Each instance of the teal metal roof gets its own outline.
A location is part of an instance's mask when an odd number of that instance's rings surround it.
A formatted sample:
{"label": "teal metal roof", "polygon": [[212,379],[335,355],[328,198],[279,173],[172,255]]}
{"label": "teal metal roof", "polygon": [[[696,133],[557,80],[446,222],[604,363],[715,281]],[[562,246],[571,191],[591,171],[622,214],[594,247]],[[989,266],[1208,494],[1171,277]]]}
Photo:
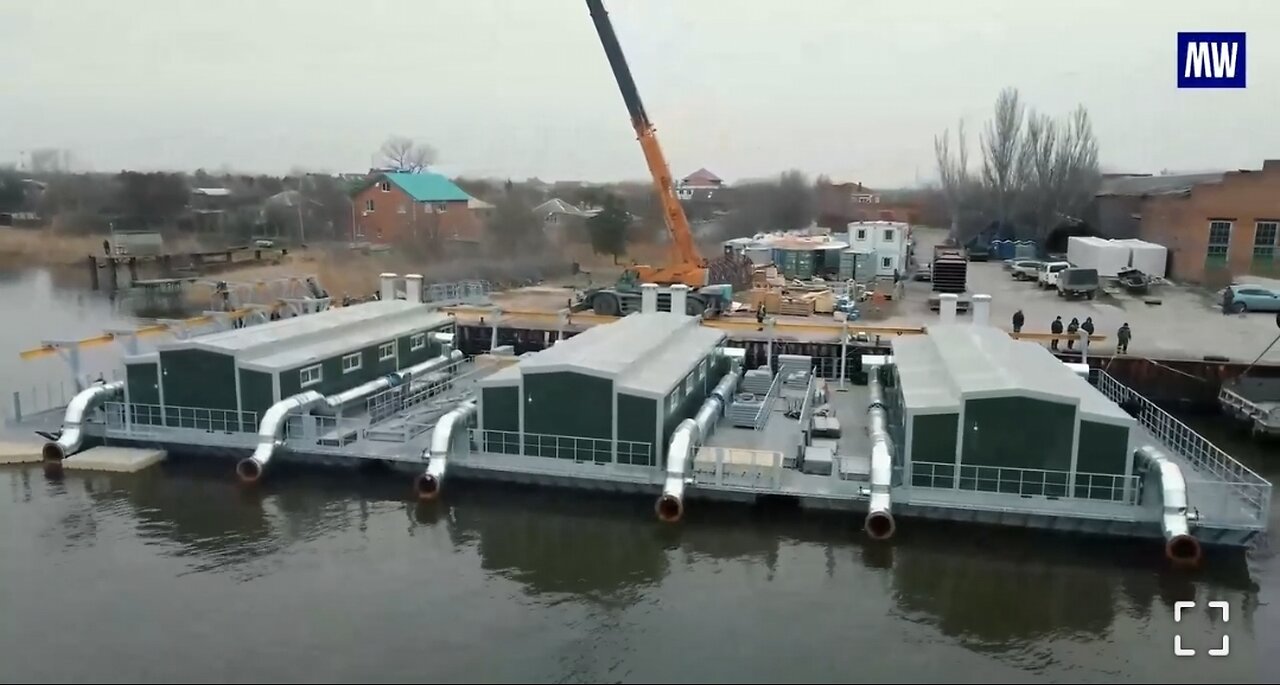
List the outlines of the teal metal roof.
{"label": "teal metal roof", "polygon": [[447,178],[441,175],[432,173],[407,173],[393,172],[384,174],[385,178],[393,183],[412,197],[415,201],[426,202],[466,201],[471,199],[468,194]]}

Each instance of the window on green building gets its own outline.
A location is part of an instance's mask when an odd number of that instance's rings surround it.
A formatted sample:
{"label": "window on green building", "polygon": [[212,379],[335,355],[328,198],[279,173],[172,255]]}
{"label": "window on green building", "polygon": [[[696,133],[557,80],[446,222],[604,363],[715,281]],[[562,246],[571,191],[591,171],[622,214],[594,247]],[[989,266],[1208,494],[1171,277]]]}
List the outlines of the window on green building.
{"label": "window on green building", "polygon": [[410,347],[411,351],[415,351],[423,349],[425,346],[425,333],[418,333],[410,337]]}
{"label": "window on green building", "polygon": [[395,342],[388,342],[379,346],[379,361],[384,361],[392,359],[395,357]]}
{"label": "window on green building", "polygon": [[299,371],[300,375],[300,387],[304,388],[313,385],[319,384],[322,379],[322,369],[320,365],[315,365],[303,368]]}
{"label": "window on green building", "polygon": [[359,352],[347,355],[342,358],[342,370],[344,374],[353,372],[360,369],[362,366],[362,356]]}
{"label": "window on green building", "polygon": [[1255,225],[1255,235],[1252,259],[1255,267],[1259,267],[1265,270],[1270,270],[1274,267],[1278,228],[1280,223],[1276,221],[1258,221]]}
{"label": "window on green building", "polygon": [[1233,222],[1229,221],[1211,221],[1209,227],[1208,245],[1206,253],[1206,266],[1213,267],[1221,267],[1226,265],[1231,233]]}

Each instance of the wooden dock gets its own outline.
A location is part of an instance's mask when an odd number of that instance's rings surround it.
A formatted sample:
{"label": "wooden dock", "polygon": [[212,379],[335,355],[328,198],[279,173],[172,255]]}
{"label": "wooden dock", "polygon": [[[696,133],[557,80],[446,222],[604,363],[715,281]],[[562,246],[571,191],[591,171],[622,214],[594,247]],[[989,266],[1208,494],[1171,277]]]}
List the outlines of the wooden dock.
{"label": "wooden dock", "polygon": [[[201,273],[223,269],[233,265],[258,263],[287,256],[289,250],[281,248],[257,248],[245,246],[238,246],[221,250],[177,253],[166,253],[127,255],[87,255],[92,290],[102,290],[101,270],[106,272],[106,286],[108,290],[119,290],[119,268],[124,265],[128,274],[128,287],[161,287],[185,280],[173,276],[180,272],[195,272],[186,281]],[[139,265],[152,265],[159,273],[159,278],[139,278]]]}

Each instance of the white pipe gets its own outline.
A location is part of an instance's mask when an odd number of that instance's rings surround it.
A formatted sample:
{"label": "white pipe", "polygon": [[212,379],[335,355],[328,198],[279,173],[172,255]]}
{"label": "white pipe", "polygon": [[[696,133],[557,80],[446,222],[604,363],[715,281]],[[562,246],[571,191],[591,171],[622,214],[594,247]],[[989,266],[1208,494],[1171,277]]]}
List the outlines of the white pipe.
{"label": "white pipe", "polygon": [[[457,435],[467,436],[465,431],[467,423],[476,411],[477,405],[476,400],[468,400],[446,414],[438,421],[433,429],[428,449],[422,455],[429,461],[426,470],[414,479],[414,489],[420,500],[433,500],[438,497],[443,484],[450,452],[457,440]],[[461,428],[463,433],[456,433]]]}
{"label": "white pipe", "polygon": [[891,510],[892,453],[883,394],[878,375],[873,372],[868,379],[870,399],[868,410],[869,424],[868,431],[872,442],[871,459],[871,493],[868,512],[863,527],[871,538],[878,540],[891,538],[897,528]]}
{"label": "white pipe", "polygon": [[307,391],[286,398],[274,404],[265,411],[258,431],[258,443],[252,455],[236,464],[236,473],[243,482],[250,483],[257,482],[261,477],[276,448],[282,446],[283,442],[280,435],[288,415],[296,411],[304,411],[324,402],[326,397],[315,391]]}
{"label": "white pipe", "polygon": [[83,424],[88,413],[99,405],[113,397],[124,388],[124,381],[115,382],[92,386],[78,393],[67,406],[61,431],[57,439],[46,443],[42,448],[42,458],[46,461],[60,461],[79,450],[83,443]]}
{"label": "white pipe", "polygon": [[461,351],[455,350],[426,361],[386,375],[325,398],[325,410],[336,410],[351,402],[374,394],[380,391],[409,382],[413,377],[434,371],[458,361],[464,356]]}
{"label": "white pipe", "polygon": [[396,282],[397,274],[393,273],[385,272],[380,275],[380,300],[387,301],[396,299],[396,290],[395,286]]}
{"label": "white pipe", "polygon": [[689,289],[687,285],[681,284],[676,284],[671,286],[670,293],[670,312],[680,314],[686,314],[687,310],[687,300]]}
{"label": "white pipe", "polygon": [[1149,445],[1136,449],[1133,455],[1158,478],[1160,485],[1162,511],[1161,526],[1165,542],[1165,554],[1170,561],[1178,565],[1193,566],[1199,563],[1202,555],[1201,545],[1191,533],[1188,512],[1189,504],[1186,483],[1180,467],[1157,448]]}
{"label": "white pipe", "polygon": [[657,305],[658,285],[653,283],[645,283],[641,285],[641,313],[652,313],[657,311]]}
{"label": "white pipe", "polygon": [[453,347],[455,339],[455,333],[435,332],[429,336],[432,340],[441,344],[445,350],[451,350]]}
{"label": "white pipe", "polygon": [[974,325],[987,326],[990,322],[990,316],[991,296],[988,294],[975,294],[972,299],[972,322]]}
{"label": "white pipe", "polygon": [[954,324],[956,320],[958,298],[956,294],[952,293],[944,293],[939,296],[939,304],[941,323],[946,324]]}
{"label": "white pipe", "polygon": [[685,482],[685,471],[692,457],[693,449],[699,444],[709,438],[719,417],[742,377],[742,370],[735,364],[713,389],[695,417],[681,422],[674,431],[669,441],[667,452],[666,478],[662,493],[655,504],[655,510],[659,520],[668,523],[678,522],[683,516],[683,497]]}
{"label": "white pipe", "polygon": [[406,300],[412,303],[418,304],[422,302],[423,290],[423,276],[419,274],[407,274],[405,277],[405,282]]}

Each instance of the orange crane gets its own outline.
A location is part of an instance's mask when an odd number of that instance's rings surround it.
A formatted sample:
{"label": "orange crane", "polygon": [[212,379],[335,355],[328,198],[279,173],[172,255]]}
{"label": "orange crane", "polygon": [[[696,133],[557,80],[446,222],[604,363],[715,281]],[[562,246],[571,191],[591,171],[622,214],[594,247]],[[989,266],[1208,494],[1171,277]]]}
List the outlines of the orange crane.
{"label": "orange crane", "polygon": [[[678,199],[669,168],[656,136],[655,129],[646,112],[607,13],[601,0],[586,0],[589,11],[629,114],[662,207],[664,220],[671,240],[669,260],[665,266],[634,265],[627,269],[617,287],[591,291],[584,299],[584,304],[599,314],[616,316],[640,309],[640,299],[638,286],[643,283],[656,283],[660,285],[685,284],[691,289],[686,301],[687,313],[696,315],[708,311],[720,313],[725,298],[699,290],[712,283],[710,277],[730,277],[724,280],[741,281],[741,271],[750,279],[749,259],[745,267],[729,255],[724,261],[725,268],[709,263],[697,250],[688,220]],[[668,298],[660,296],[660,308],[666,309]]]}

